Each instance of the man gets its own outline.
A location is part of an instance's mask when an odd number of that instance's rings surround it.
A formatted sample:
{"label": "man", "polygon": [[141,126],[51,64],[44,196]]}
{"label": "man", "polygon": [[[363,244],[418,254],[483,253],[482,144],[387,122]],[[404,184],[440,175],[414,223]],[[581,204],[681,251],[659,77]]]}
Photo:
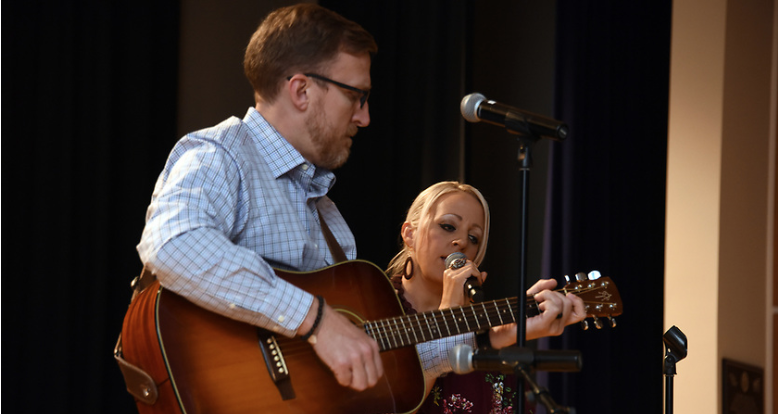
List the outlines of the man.
{"label": "man", "polygon": [[332,171],[347,160],[354,134],[370,123],[368,97],[371,86],[370,70],[371,54],[378,50],[372,36],[357,24],[314,4],[303,4],[275,10],[264,20],[248,44],[244,64],[245,73],[254,87],[256,104],[242,120],[233,117],[211,128],[189,134],[176,144],[157,183],[147,214],[147,221],[138,250],[142,261],[166,288],[211,311],[288,336],[301,336],[308,340],[321,360],[331,369],[340,384],[361,391],[375,384],[384,373],[376,342],[319,299],[277,277],[272,267],[308,271],[335,263],[321,230],[322,216],[349,259],[357,257],[354,238],[342,216],[326,194],[335,181]]}

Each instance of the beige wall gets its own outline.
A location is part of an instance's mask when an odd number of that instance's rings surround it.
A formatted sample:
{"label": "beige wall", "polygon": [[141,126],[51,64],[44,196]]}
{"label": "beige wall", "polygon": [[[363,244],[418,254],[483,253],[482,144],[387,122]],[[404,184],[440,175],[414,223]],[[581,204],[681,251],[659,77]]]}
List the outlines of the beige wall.
{"label": "beige wall", "polygon": [[770,110],[773,72],[774,0],[727,1],[723,0],[675,0],[673,13],[668,158],[665,305],[665,329],[677,325],[689,339],[689,356],[678,364],[674,390],[676,412],[721,413],[721,358],[727,358],[763,367],[771,375],[772,339],[768,340],[767,316],[773,306],[766,295],[772,255],[768,251],[769,224],[772,220],[770,180],[774,158],[770,141],[776,139],[770,128],[776,113]]}

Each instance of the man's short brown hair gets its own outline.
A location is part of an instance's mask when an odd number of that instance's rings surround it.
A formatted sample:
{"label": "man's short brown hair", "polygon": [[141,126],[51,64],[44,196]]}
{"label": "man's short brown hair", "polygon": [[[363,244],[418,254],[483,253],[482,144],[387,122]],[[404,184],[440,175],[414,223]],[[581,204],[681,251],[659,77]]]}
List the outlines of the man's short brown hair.
{"label": "man's short brown hair", "polygon": [[244,59],[244,72],[253,87],[257,101],[261,97],[264,101],[273,102],[279,90],[282,80],[297,73],[322,72],[340,51],[356,55],[363,53],[376,54],[377,46],[372,36],[358,24],[316,4],[304,3],[278,9],[270,13],[263,21],[253,35],[248,45]]}

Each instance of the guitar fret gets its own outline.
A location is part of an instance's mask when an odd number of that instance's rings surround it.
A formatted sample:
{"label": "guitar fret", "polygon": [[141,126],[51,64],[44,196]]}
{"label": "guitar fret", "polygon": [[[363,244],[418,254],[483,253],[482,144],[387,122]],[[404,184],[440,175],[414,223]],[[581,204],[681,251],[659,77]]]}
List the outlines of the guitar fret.
{"label": "guitar fret", "polygon": [[408,334],[408,329],[405,324],[405,318],[400,318],[400,322],[402,323],[403,328],[402,328],[405,333],[409,343],[410,344],[414,343],[411,340],[409,335]]}
{"label": "guitar fret", "polygon": [[377,340],[379,340],[382,349],[387,349],[387,345],[385,341],[384,335],[381,329],[381,325],[382,321],[377,321],[375,324],[375,329],[377,333]]}
{"label": "guitar fret", "polygon": [[487,324],[490,328],[492,326],[489,317],[488,312],[484,303],[482,301],[482,307],[484,311],[485,317],[486,315]]}
{"label": "guitar fret", "polygon": [[403,342],[402,333],[397,324],[397,319],[393,317],[394,328],[393,332],[395,337],[399,337],[400,343],[401,346],[405,346],[405,343]]}
{"label": "guitar fret", "polygon": [[426,341],[426,338],[425,340],[423,329],[421,329],[421,323],[418,317],[418,314],[414,314],[418,328],[420,328],[419,333],[420,333],[422,337],[422,341]]}
{"label": "guitar fret", "polygon": [[539,308],[539,303],[535,300],[533,299],[529,301],[529,305],[528,305],[532,311],[537,313],[535,313],[531,315],[530,316],[529,311],[526,316],[528,318],[532,316],[535,316],[541,313],[540,309]]}
{"label": "guitar fret", "polygon": [[368,321],[362,325],[363,329],[367,335],[371,337],[378,342],[377,338],[374,335],[371,328],[371,323]]}
{"label": "guitar fret", "polygon": [[[515,322],[516,322],[516,318],[513,312],[512,305],[511,307],[510,302],[506,297],[506,302],[508,305],[508,309],[511,315],[512,321]],[[518,299],[517,297],[517,301],[518,303]]]}
{"label": "guitar fret", "polygon": [[446,327],[448,336],[452,336],[451,331],[447,322],[447,319],[445,315],[444,311],[441,310],[441,316]]}
{"label": "guitar fret", "polygon": [[434,311],[432,311],[431,314],[432,315],[435,326],[435,328],[437,332],[437,338],[439,338],[443,336],[438,323],[437,318],[434,313]]}
{"label": "guitar fret", "polygon": [[414,343],[418,343],[419,341],[418,337],[417,337],[415,329],[413,329],[413,325],[411,321],[410,322],[410,317],[408,317],[408,323],[411,328],[410,330],[411,332],[414,336]]}
{"label": "guitar fret", "polygon": [[477,326],[477,330],[480,330],[481,328],[479,319],[475,309],[472,304],[470,305],[469,305]]}
{"label": "guitar fret", "polygon": [[469,325],[467,321],[467,318],[463,307],[460,307],[460,309],[462,313],[465,324],[467,328],[467,332],[469,332],[471,331]]}
{"label": "guitar fret", "polygon": [[[391,346],[390,338],[389,336],[389,332],[386,326],[386,324],[385,320],[382,320],[381,322],[384,332],[384,336],[385,334],[387,342],[389,345],[390,348]],[[396,346],[396,341],[395,343],[395,348]]]}
{"label": "guitar fret", "polygon": [[453,320],[457,329],[457,333],[461,333],[461,331],[459,323],[456,323],[457,322],[453,307],[448,310],[450,310]]}
{"label": "guitar fret", "polygon": [[374,324],[374,330],[376,333],[374,334],[377,341],[380,341],[380,345],[382,349],[388,349],[386,342],[385,343],[383,332],[382,334],[380,325],[381,321],[378,321],[379,324]]}
{"label": "guitar fret", "polygon": [[377,328],[374,323],[368,322],[366,325],[370,331],[371,332],[371,336],[380,344],[381,339],[380,334],[377,330]]}
{"label": "guitar fret", "polygon": [[393,338],[394,342],[394,347],[397,348],[398,346],[397,342],[397,338],[396,336],[391,329],[391,325],[389,325],[390,329],[387,333],[388,336],[389,334],[392,340]]}
{"label": "guitar fret", "polygon": [[435,339],[432,328],[430,325],[429,321],[427,318],[426,313],[425,313],[421,315],[423,315],[427,328],[430,333],[431,339]]}
{"label": "guitar fret", "polygon": [[503,326],[504,322],[502,318],[501,312],[498,305],[496,301],[493,300],[492,303],[495,308],[497,311],[497,315],[499,319],[500,323],[501,326],[502,324]]}

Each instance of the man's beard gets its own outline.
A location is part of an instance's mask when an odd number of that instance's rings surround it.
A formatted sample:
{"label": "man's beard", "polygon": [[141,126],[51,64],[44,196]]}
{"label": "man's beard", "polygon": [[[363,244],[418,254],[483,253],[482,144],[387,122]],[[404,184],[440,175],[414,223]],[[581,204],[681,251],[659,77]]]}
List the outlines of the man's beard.
{"label": "man's beard", "polygon": [[[347,160],[350,154],[350,147],[344,142],[346,138],[337,133],[334,129],[328,122],[322,104],[314,106],[311,116],[306,120],[307,128],[319,159],[316,165],[330,170],[335,169],[343,165]],[[352,132],[350,128],[357,129],[355,125],[351,124],[348,132]],[[355,135],[356,131],[352,131],[355,132],[349,136]]]}

